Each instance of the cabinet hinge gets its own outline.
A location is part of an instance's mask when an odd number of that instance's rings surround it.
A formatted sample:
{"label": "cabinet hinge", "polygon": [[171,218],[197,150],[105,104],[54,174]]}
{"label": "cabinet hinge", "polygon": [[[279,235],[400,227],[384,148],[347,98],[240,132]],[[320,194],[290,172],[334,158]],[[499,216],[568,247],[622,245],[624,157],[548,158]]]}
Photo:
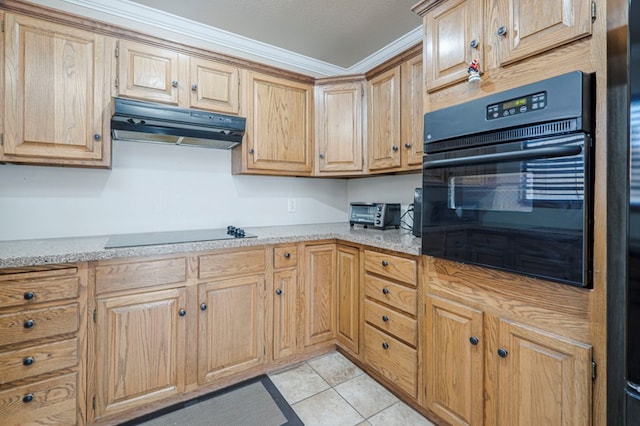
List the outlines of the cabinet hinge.
{"label": "cabinet hinge", "polygon": [[119,56],[119,47],[116,47],[115,50],[115,57],[118,58]]}
{"label": "cabinet hinge", "polygon": [[96,408],[96,400],[95,395],[92,399],[92,405],[94,411]]}
{"label": "cabinet hinge", "polygon": [[596,378],[597,363],[596,362],[592,360],[592,364],[591,369],[592,380],[595,380]]}
{"label": "cabinet hinge", "polygon": [[115,87],[118,88],[119,86],[119,80],[117,77],[115,80]]}
{"label": "cabinet hinge", "polygon": [[95,308],[93,311],[93,322],[96,323],[97,321],[97,312]]}
{"label": "cabinet hinge", "polygon": [[365,87],[361,86],[361,97],[364,98],[365,92],[364,88]]}
{"label": "cabinet hinge", "polygon": [[3,34],[5,31],[5,21],[1,21],[0,23],[1,31]]}
{"label": "cabinet hinge", "polygon": [[596,19],[596,3],[597,2],[593,1],[591,3],[591,15],[592,21],[595,21]]}

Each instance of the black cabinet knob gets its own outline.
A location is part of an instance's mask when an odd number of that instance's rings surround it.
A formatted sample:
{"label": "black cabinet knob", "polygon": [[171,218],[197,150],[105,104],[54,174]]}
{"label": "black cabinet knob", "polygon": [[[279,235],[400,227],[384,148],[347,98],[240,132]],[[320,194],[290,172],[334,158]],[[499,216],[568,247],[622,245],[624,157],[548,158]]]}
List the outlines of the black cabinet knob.
{"label": "black cabinet knob", "polygon": [[192,91],[196,91],[198,87],[197,84],[192,84],[191,89]]}
{"label": "black cabinet knob", "polygon": [[390,348],[389,347],[388,343],[384,342],[382,344],[382,348],[386,350],[386,349]]}
{"label": "black cabinet knob", "polygon": [[386,322],[389,321],[389,317],[385,315],[382,316],[382,321]]}
{"label": "black cabinet knob", "polygon": [[285,258],[288,259],[292,256],[291,255],[289,252],[285,252],[284,255]]}
{"label": "black cabinet knob", "polygon": [[180,317],[184,317],[186,314],[186,310],[184,309],[180,309],[179,311],[179,315]]}
{"label": "black cabinet knob", "polygon": [[25,292],[23,296],[25,300],[31,300],[35,297],[35,293],[30,291],[26,292]]}
{"label": "black cabinet knob", "polygon": [[174,86],[174,88],[178,86],[178,81],[174,81],[176,80],[172,81],[172,83],[171,84],[173,88]]}
{"label": "black cabinet knob", "polygon": [[393,147],[392,145],[392,149],[395,153],[396,152],[399,150],[399,147],[394,145]]}
{"label": "black cabinet knob", "polygon": [[384,260],[381,262],[381,263],[383,267],[385,267],[389,265],[388,261]]}
{"label": "black cabinet knob", "polygon": [[207,308],[207,307],[206,303],[202,303],[200,306],[201,311],[205,311]]}
{"label": "black cabinet knob", "polygon": [[410,149],[412,146],[412,144],[410,143],[405,143],[405,145],[404,145],[406,149]]}
{"label": "black cabinet knob", "polygon": [[280,288],[275,291],[275,292],[277,295],[281,295],[283,293],[282,288],[281,290]]}
{"label": "black cabinet knob", "polygon": [[28,357],[24,359],[23,360],[23,364],[24,366],[28,366],[32,365],[35,361],[33,357]]}
{"label": "black cabinet knob", "polygon": [[506,358],[508,354],[508,353],[505,349],[501,348],[499,350],[498,348],[497,354],[502,358]]}
{"label": "black cabinet knob", "polygon": [[249,154],[253,155],[255,152],[256,151],[252,148],[248,150]]}
{"label": "black cabinet knob", "polygon": [[504,26],[500,26],[497,31],[497,35],[501,36],[505,36],[507,32],[507,28]]}
{"label": "black cabinet knob", "polygon": [[470,46],[471,48],[475,48],[478,47],[479,44],[477,40],[476,41],[475,39],[470,42]]}
{"label": "black cabinet knob", "polygon": [[32,402],[34,398],[33,394],[30,393],[26,395],[22,399],[24,403],[28,403]]}
{"label": "black cabinet knob", "polygon": [[473,345],[477,345],[479,343],[479,339],[477,337],[473,336],[469,338],[470,343]]}
{"label": "black cabinet knob", "polygon": [[29,329],[33,327],[34,327],[35,324],[33,320],[26,320],[23,324],[24,328]]}
{"label": "black cabinet knob", "polygon": [[384,289],[383,287],[382,292],[384,295],[388,295],[389,293],[389,289],[385,288]]}
{"label": "black cabinet knob", "polygon": [[319,156],[320,159],[324,159],[325,158],[325,154],[324,153],[320,153]]}

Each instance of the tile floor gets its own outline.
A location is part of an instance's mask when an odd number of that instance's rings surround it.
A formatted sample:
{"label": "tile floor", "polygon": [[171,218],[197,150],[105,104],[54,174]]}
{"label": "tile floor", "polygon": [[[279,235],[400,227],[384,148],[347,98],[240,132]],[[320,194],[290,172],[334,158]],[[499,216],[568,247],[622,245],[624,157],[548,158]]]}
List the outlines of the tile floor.
{"label": "tile floor", "polygon": [[396,425],[407,426],[434,426],[431,422],[396,397],[354,364],[338,352],[332,352],[291,367],[292,368],[269,375],[272,381],[306,426],[329,426],[379,425],[392,426]]}

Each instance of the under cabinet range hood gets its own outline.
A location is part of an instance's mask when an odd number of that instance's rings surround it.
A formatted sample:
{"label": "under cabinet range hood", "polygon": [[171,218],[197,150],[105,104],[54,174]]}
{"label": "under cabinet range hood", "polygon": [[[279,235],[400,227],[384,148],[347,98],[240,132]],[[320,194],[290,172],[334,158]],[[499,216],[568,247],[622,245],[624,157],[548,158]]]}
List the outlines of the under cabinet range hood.
{"label": "under cabinet range hood", "polygon": [[241,143],[245,131],[246,119],[239,117],[199,110],[175,107],[162,104],[121,98],[114,98],[114,113],[111,120],[111,131],[113,140],[120,140],[172,144],[220,149],[230,149]]}

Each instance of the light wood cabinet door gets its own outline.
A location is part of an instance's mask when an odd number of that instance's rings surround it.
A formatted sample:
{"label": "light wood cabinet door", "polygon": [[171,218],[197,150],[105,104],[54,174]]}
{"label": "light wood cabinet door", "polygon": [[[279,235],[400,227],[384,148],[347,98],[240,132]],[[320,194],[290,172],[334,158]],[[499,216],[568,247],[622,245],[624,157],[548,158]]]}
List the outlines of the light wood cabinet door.
{"label": "light wood cabinet door", "polygon": [[284,79],[251,72],[247,72],[247,92],[246,109],[247,127],[244,141],[241,147],[244,157],[244,172],[262,172],[269,174],[309,175],[312,170],[311,154],[312,150],[313,118],[313,86]]}
{"label": "light wood cabinet door", "polygon": [[296,352],[297,342],[296,334],[297,328],[297,270],[293,269],[275,271],[274,276],[273,323],[273,359],[280,359],[292,355]]}
{"label": "light wood cabinet door", "polygon": [[338,315],[337,338],[338,344],[355,354],[359,354],[360,297],[359,249],[355,248],[343,246],[338,246],[336,263],[337,269],[337,309]]}
{"label": "light wood cabinet door", "polygon": [[426,401],[427,407],[448,423],[455,425],[483,425],[483,397],[484,357],[483,312],[433,296],[426,296],[426,329],[425,356]]}
{"label": "light wood cabinet door", "polygon": [[364,160],[362,151],[363,143],[362,129],[363,123],[362,115],[364,88],[361,82],[317,86],[316,91],[317,98],[316,109],[316,137],[317,151],[316,156],[317,170],[319,174],[338,172],[362,172]]}
{"label": "light wood cabinet door", "polygon": [[96,303],[96,399],[95,416],[99,418],[181,393],[184,389],[186,343],[185,338],[186,325],[185,318],[185,288],[177,288],[131,295],[99,298]]}
{"label": "light wood cabinet door", "polygon": [[179,86],[188,84],[186,80],[180,82],[179,67],[180,54],[171,50],[126,40],[119,40],[117,52],[118,65],[117,91],[119,96],[135,98],[144,100],[179,105]]}
{"label": "light wood cabinet door", "polygon": [[375,77],[369,81],[368,113],[368,170],[379,170],[396,168],[401,166],[400,142],[401,133],[400,124],[400,67],[398,66]]}
{"label": "light wood cabinet door", "polygon": [[484,65],[484,49],[483,30],[484,2],[480,0],[451,0],[439,4],[426,14],[423,21],[425,36],[424,40],[425,74],[427,92],[431,92],[441,88],[467,79],[469,63],[474,59],[479,59],[481,70]]}
{"label": "light wood cabinet door", "polygon": [[423,96],[424,87],[423,82],[423,68],[422,55],[419,55],[401,64],[401,71],[402,86],[401,95],[401,138],[402,164],[404,168],[421,169],[423,159],[424,127]]}
{"label": "light wood cabinet door", "polygon": [[96,167],[109,167],[111,140],[107,130],[110,117],[108,79],[110,68],[110,58],[107,54],[107,37],[71,27],[29,17],[7,13],[5,18],[4,47],[4,131],[0,153],[0,160],[9,162]]}
{"label": "light wood cabinet door", "polygon": [[486,355],[498,363],[498,419],[500,425],[591,425],[592,378],[591,367],[591,346],[542,331],[529,326],[501,319],[499,327],[498,349],[494,352]]}
{"label": "light wood cabinet door", "polygon": [[218,112],[239,115],[240,101],[239,96],[240,72],[238,68],[208,60],[193,57],[189,59],[189,68],[190,78],[189,82],[190,100],[189,106],[195,108],[217,111]]}
{"label": "light wood cabinet door", "polygon": [[304,341],[305,347],[324,342],[336,338],[336,311],[335,307],[336,285],[336,244],[325,244],[327,245],[305,246],[305,279],[302,291],[301,298],[304,309]]}
{"label": "light wood cabinet door", "polygon": [[198,291],[199,295],[198,362],[198,380],[201,385],[234,374],[263,363],[265,358],[264,327],[265,310],[264,295],[265,280],[263,275],[225,279],[223,281],[200,284]]}
{"label": "light wood cabinet door", "polygon": [[[487,36],[496,38],[500,66],[524,59],[591,34],[592,30],[591,0],[546,0],[542,2],[533,0],[499,0],[494,3],[495,23],[496,27],[487,29]],[[504,30],[504,36],[499,34]]]}

